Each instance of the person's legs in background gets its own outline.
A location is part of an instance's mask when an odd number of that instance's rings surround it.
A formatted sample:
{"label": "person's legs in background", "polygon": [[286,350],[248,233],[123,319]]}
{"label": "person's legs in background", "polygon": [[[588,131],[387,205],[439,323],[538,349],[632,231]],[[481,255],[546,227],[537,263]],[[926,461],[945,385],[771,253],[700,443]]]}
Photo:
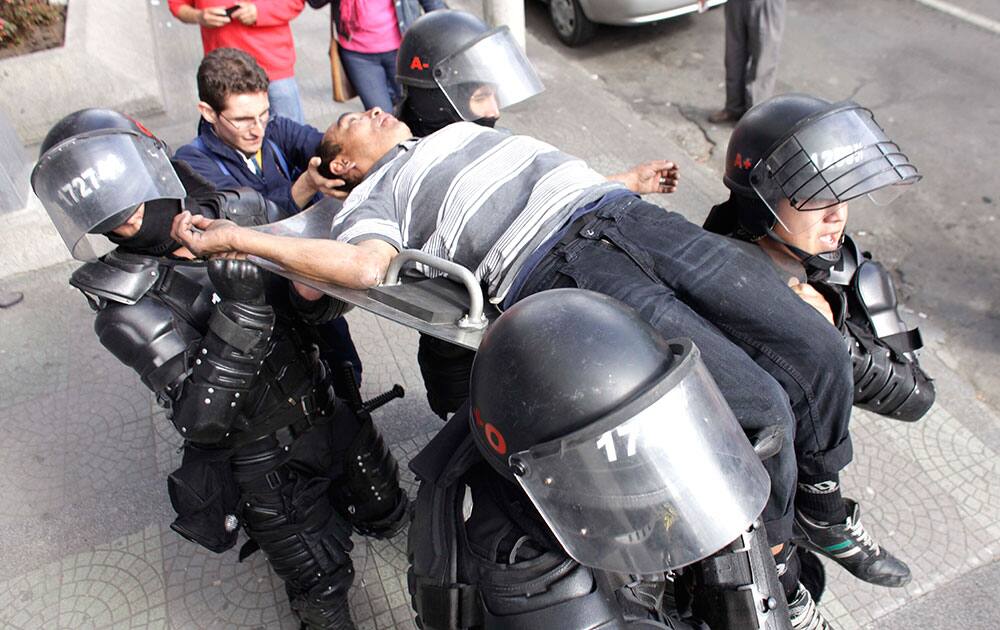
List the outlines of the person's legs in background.
{"label": "person's legs in background", "polygon": [[785,0],[766,0],[753,5],[746,28],[748,36],[747,49],[749,53],[749,61],[746,67],[745,80],[745,110],[771,97],[773,93],[776,80],[780,49],[785,21]]}
{"label": "person's legs in background", "polygon": [[304,125],[304,118],[298,85],[294,77],[269,82],[268,95],[271,114],[289,119]]}
{"label": "person's legs in background", "polygon": [[[395,63],[395,50],[391,53],[371,54],[355,52],[340,46],[340,58],[351,83],[361,100],[365,110],[378,107],[388,112],[393,111],[393,94],[390,90],[389,81],[394,83]],[[391,78],[387,80],[386,69],[383,62],[383,56],[392,55],[393,61],[391,65]]]}
{"label": "person's legs in background", "polygon": [[395,76],[398,50],[394,50],[378,55],[384,72],[388,89],[394,106],[402,98],[402,90],[400,85],[396,80]]}
{"label": "person's legs in background", "polygon": [[748,7],[746,2],[728,2],[725,6],[725,81],[726,95],[725,106],[720,110],[710,115],[708,120],[715,124],[737,122],[748,107],[745,101],[746,89],[746,77],[748,62],[747,21]]}

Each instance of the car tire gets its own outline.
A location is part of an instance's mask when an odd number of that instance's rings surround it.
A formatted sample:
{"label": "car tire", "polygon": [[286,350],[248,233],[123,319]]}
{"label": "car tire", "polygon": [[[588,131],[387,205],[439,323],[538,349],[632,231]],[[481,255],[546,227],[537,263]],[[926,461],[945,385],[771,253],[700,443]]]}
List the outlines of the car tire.
{"label": "car tire", "polygon": [[549,13],[558,38],[565,44],[572,47],[581,45],[591,38],[596,30],[596,25],[587,18],[577,0],[549,0]]}

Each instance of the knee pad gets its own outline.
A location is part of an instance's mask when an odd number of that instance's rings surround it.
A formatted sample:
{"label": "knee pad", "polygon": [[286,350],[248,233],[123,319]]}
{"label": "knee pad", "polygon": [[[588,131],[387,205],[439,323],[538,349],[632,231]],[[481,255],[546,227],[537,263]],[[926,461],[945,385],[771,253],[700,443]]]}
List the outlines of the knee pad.
{"label": "knee pad", "polygon": [[[307,592],[296,594],[289,593],[290,606],[306,630],[355,630],[355,626],[351,618],[347,593],[352,576],[332,574]],[[341,567],[340,572],[351,574],[351,567]],[[348,587],[344,586],[346,580]]]}
{"label": "knee pad", "polygon": [[336,585],[346,592],[354,578],[349,553],[353,546],[350,539],[351,527],[335,510],[329,499],[330,480],[323,477],[307,477],[290,470],[285,466],[271,467],[279,461],[281,448],[269,448],[256,453],[243,454],[233,459],[234,471],[243,496],[242,519],[246,532],[265,554],[276,574],[287,583],[290,592],[301,593],[309,592],[318,584]]}
{"label": "knee pad", "polygon": [[343,478],[336,480],[332,487],[332,494],[334,502],[359,533],[377,538],[387,538],[399,532],[407,522],[409,501],[405,492],[400,486],[398,465],[370,418],[363,421],[346,452]]}

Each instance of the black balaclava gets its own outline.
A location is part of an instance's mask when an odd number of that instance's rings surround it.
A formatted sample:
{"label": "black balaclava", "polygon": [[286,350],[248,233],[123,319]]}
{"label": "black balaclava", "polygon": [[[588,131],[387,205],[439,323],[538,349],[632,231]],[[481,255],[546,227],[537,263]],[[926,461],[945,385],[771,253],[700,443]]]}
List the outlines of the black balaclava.
{"label": "black balaclava", "polygon": [[120,250],[129,253],[153,256],[164,256],[183,246],[171,237],[171,229],[174,218],[180,213],[182,206],[181,201],[174,199],[158,199],[145,202],[143,218],[139,231],[131,237],[122,237],[109,232],[105,235],[114,243],[118,245]]}
{"label": "black balaclava", "polygon": [[[130,238],[121,237],[109,232],[105,235],[124,252],[154,256],[164,256],[183,246],[170,237],[173,220],[185,206],[177,199],[157,199],[145,203],[143,219],[139,232]],[[195,171],[185,162],[171,159],[171,163],[188,196],[187,204],[191,207],[201,207],[192,198],[209,196],[216,191],[214,185]],[[221,218],[216,215],[209,218]]]}
{"label": "black balaclava", "polygon": [[[442,90],[435,88],[431,89],[407,86],[406,97],[400,107],[398,118],[408,126],[416,137],[424,137],[437,131],[452,123],[464,121]],[[497,118],[481,118],[471,122],[492,128],[496,124]],[[471,96],[474,89],[468,93]]]}

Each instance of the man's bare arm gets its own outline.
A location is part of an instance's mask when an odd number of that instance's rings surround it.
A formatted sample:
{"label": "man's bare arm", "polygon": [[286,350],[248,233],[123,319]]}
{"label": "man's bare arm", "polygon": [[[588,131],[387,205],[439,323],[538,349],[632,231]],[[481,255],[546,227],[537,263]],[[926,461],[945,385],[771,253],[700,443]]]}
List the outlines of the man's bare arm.
{"label": "man's bare arm", "polygon": [[353,245],[328,239],[313,239],[277,236],[238,226],[228,221],[214,220],[184,212],[175,219],[173,227],[174,238],[185,245],[197,256],[217,255],[235,251],[257,256],[273,262],[290,271],[310,279],[332,283],[351,288],[363,289],[378,285],[384,277],[386,269],[397,252],[395,248],[387,242],[375,239]]}

